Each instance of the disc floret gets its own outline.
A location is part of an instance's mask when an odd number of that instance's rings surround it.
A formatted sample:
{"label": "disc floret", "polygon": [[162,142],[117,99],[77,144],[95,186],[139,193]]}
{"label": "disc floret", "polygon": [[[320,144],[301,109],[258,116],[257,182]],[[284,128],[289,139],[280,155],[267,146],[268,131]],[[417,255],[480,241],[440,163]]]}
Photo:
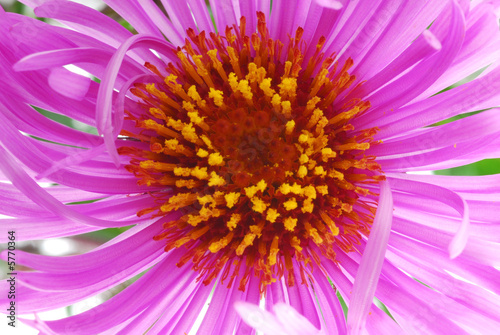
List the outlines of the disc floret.
{"label": "disc floret", "polygon": [[128,112],[128,120],[135,122],[136,132],[123,130],[122,134],[149,144],[149,148],[123,147],[120,152],[133,157],[127,168],[139,178],[138,184],[152,186],[157,205],[139,212],[160,216],[179,211],[179,219],[164,223],[164,231],[153,238],[166,242],[165,251],[182,247],[187,251],[179,261],[179,267],[191,261],[205,283],[209,283],[222,272],[222,280],[229,278],[230,286],[242,267],[246,270],[238,286],[244,290],[250,274],[260,277],[261,290],[284,275],[289,285],[295,284],[293,267],[299,265],[303,283],[308,272],[303,264],[319,263],[318,252],[335,261],[334,246],[349,252],[360,240],[362,234],[368,235],[375,205],[364,200],[370,192],[363,186],[380,178],[380,166],[365,151],[377,143],[372,139],[377,129],[355,130],[350,122],[371,107],[368,101],[339,99],[355,80],[348,72],[354,63],[349,59],[340,67],[333,55],[325,56],[323,49],[325,38],[319,39],[313,56],[305,58],[306,42],[302,40],[303,29],[298,28],[294,37],[285,44],[270,38],[263,13],[258,13],[258,32],[246,35],[244,16],[238,26],[226,29],[225,35],[199,33],[189,29],[185,47],[176,50],[177,61],[168,65],[166,76],[151,65],[145,65],[158,76],[158,82],[146,84],[137,83],[131,91],[140,99],[141,113]]}

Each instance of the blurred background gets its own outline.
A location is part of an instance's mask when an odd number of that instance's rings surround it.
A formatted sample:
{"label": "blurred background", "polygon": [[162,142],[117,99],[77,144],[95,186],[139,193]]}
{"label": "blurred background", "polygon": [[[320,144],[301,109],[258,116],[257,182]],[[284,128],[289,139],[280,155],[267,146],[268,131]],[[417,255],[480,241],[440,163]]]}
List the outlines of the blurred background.
{"label": "blurred background", "polygon": [[[64,256],[86,252],[113,238],[128,228],[118,228],[116,229],[107,229],[87,234],[64,238],[59,238],[35,241],[17,242],[16,249],[34,253],[55,256]],[[99,295],[65,308],[40,314],[42,319],[57,319],[82,312],[92,308],[121,291],[135,279],[125,283]],[[418,172],[422,174],[459,175],[483,175],[500,173],[500,159],[488,159],[465,166],[443,170]],[[101,0],[78,0],[76,1],[100,11],[111,17],[133,32],[133,28]],[[33,11],[18,1],[8,0],[0,0],[0,5],[7,11],[35,17]],[[0,325],[0,334],[20,334],[24,335],[37,334],[37,331],[18,322],[16,328],[8,327],[6,320],[1,320]],[[73,121],[65,117],[42,110],[36,109],[42,114],[56,121],[71,127],[90,132],[95,132],[92,128]],[[0,260],[0,279],[6,278],[8,270],[5,262]],[[464,82],[473,79],[479,72],[465,79]],[[60,25],[59,23],[44,19],[48,23]],[[6,245],[0,243],[0,250],[6,249]],[[480,111],[459,116],[463,118]],[[458,118],[453,118],[439,123],[442,124]],[[33,314],[24,317],[30,319],[34,318]],[[17,266],[17,270],[23,270],[22,266]],[[461,85],[461,82],[453,86]]]}

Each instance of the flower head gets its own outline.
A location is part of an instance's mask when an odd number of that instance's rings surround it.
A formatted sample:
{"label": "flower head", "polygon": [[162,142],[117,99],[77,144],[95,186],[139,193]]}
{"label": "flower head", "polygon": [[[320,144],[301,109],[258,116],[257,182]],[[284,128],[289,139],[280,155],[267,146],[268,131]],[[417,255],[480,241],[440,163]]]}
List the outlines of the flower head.
{"label": "flower head", "polygon": [[168,75],[164,77],[154,65],[147,65],[158,77],[156,83],[136,85],[131,91],[139,99],[142,109],[140,114],[128,113],[126,120],[134,120],[137,130],[123,131],[122,135],[150,144],[142,150],[127,146],[120,147],[118,152],[132,157],[131,163],[125,167],[137,176],[141,185],[168,187],[168,191],[155,192],[156,205],[146,210],[159,217],[180,210],[184,215],[163,225],[164,229],[155,239],[166,241],[165,251],[184,246],[188,249],[178,265],[192,261],[207,285],[224,270],[223,280],[233,271],[232,280],[240,267],[245,267],[245,276],[240,279],[239,288],[243,291],[252,273],[260,278],[261,292],[265,292],[266,286],[285,277],[289,285],[294,285],[293,259],[300,261],[301,277],[305,277],[304,264],[320,258],[309,245],[316,245],[331,261],[335,261],[335,244],[347,252],[361,240],[361,233],[368,234],[375,206],[359,197],[371,194],[363,185],[384,179],[373,156],[364,155],[365,151],[378,143],[372,140],[377,128],[354,131],[350,121],[370,108],[369,102],[354,98],[335,105],[336,97],[346,91],[355,78],[347,72],[353,63],[350,58],[341,66],[321,51],[326,39],[320,39],[313,56],[306,60],[302,28],[298,28],[294,37],[285,43],[271,39],[263,12],[258,12],[257,32],[246,35],[246,18],[242,17],[235,31],[228,27],[224,36],[212,33],[210,37],[188,30],[187,44],[176,52],[177,60],[168,66]]}
{"label": "flower head", "polygon": [[[490,332],[500,322],[498,289],[495,280],[499,246],[494,214],[498,198],[498,176],[466,177],[423,176],[407,173],[450,167],[498,156],[498,93],[500,38],[493,2],[419,1],[272,1],[209,1],[213,22],[204,1],[162,1],[163,9],[149,1],[109,1],[110,6],[137,30],[136,36],[101,13],[69,1],[30,2],[36,15],[60,20],[72,29],[57,27],[14,14],[0,14],[0,55],[5,89],[0,95],[0,153],[6,198],[1,199],[6,239],[8,230],[27,240],[75,235],[111,227],[130,227],[127,231],[90,252],[61,258],[19,252],[18,262],[33,271],[19,272],[18,302],[27,313],[64,307],[99,293],[144,272],[142,276],[117,295],[89,311],[56,321],[26,321],[46,333],[83,334],[108,333],[239,334],[250,332],[249,325],[265,332],[306,333],[416,332],[437,333]],[[436,94],[486,66],[479,78]],[[441,120],[479,109],[484,112],[435,126]],[[79,123],[70,128],[53,121],[54,113]],[[386,305],[395,321],[372,301],[374,296]],[[338,296],[347,302],[350,312],[345,320]],[[253,305],[261,302],[267,311],[274,307],[275,317]],[[206,315],[200,314],[206,302],[210,302]],[[194,320],[203,319],[198,330]]]}

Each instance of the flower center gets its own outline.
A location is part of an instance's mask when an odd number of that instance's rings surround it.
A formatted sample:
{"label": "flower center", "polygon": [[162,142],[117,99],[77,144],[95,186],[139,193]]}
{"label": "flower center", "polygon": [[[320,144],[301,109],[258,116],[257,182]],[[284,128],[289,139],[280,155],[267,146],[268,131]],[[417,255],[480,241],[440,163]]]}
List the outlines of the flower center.
{"label": "flower center", "polygon": [[138,98],[142,113],[127,112],[127,119],[135,122],[136,131],[123,130],[122,134],[150,145],[142,149],[138,146],[120,148],[120,153],[133,157],[127,168],[139,178],[138,184],[156,187],[151,193],[156,199],[156,206],[140,211],[138,215],[153,212],[156,217],[179,212],[178,219],[164,223],[164,230],[154,239],[166,241],[165,251],[183,247],[186,251],[177,266],[191,261],[206,285],[222,272],[222,280],[229,278],[229,286],[244,266],[245,273],[238,286],[244,290],[250,274],[260,277],[261,289],[284,276],[289,286],[295,283],[293,267],[298,265],[304,283],[305,264],[319,263],[319,253],[335,261],[334,246],[349,252],[369,230],[373,217],[375,203],[364,200],[371,192],[362,186],[380,179],[380,166],[363,152],[375,143],[372,138],[377,129],[356,131],[349,122],[371,107],[368,101],[336,99],[350,87],[355,77],[347,73],[352,64],[350,58],[341,66],[322,52],[325,39],[321,37],[312,56],[306,57],[302,28],[285,44],[270,38],[263,13],[258,13],[258,31],[248,36],[245,31],[245,17],[241,19],[239,27],[227,28],[224,36],[187,31],[189,39],[184,47],[175,51],[179,61],[166,67],[168,75],[164,77],[153,65],[145,64],[159,79],[157,83],[145,84],[137,83],[130,91]]}

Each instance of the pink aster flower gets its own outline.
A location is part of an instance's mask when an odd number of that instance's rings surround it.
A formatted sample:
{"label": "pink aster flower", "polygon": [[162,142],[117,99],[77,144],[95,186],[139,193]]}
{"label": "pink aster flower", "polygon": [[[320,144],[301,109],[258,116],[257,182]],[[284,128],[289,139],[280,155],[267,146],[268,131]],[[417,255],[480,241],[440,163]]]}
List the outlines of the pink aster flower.
{"label": "pink aster flower", "polygon": [[[110,18],[83,5],[68,1],[25,0],[38,16],[55,20],[65,25],[52,25],[13,13],[0,13],[0,60],[2,88],[0,95],[0,151],[2,188],[0,240],[8,241],[8,231],[15,231],[17,241],[71,236],[117,226],[131,228],[90,252],[66,257],[52,257],[16,251],[16,262],[32,270],[16,273],[16,301],[19,313],[36,313],[68,306],[143,274],[123,291],[86,312],[55,321],[26,321],[45,334],[187,334],[253,334],[259,326],[248,312],[268,320],[266,331],[336,334],[401,334],[491,334],[500,327],[499,242],[499,176],[451,177],[407,173],[459,166],[500,155],[500,113],[494,108],[500,104],[500,37],[495,1],[385,1],[273,0],[210,0],[208,5],[202,0],[162,0],[161,8],[149,0],[104,1],[135,29],[135,35]],[[480,109],[484,112],[436,126],[436,122]],[[46,116],[60,115],[85,128],[65,126]],[[483,69],[477,78],[449,90],[442,90]],[[11,302],[2,294],[0,308],[4,313]],[[349,305],[345,319],[338,296]],[[8,281],[0,284],[2,293],[8,291]]]}

